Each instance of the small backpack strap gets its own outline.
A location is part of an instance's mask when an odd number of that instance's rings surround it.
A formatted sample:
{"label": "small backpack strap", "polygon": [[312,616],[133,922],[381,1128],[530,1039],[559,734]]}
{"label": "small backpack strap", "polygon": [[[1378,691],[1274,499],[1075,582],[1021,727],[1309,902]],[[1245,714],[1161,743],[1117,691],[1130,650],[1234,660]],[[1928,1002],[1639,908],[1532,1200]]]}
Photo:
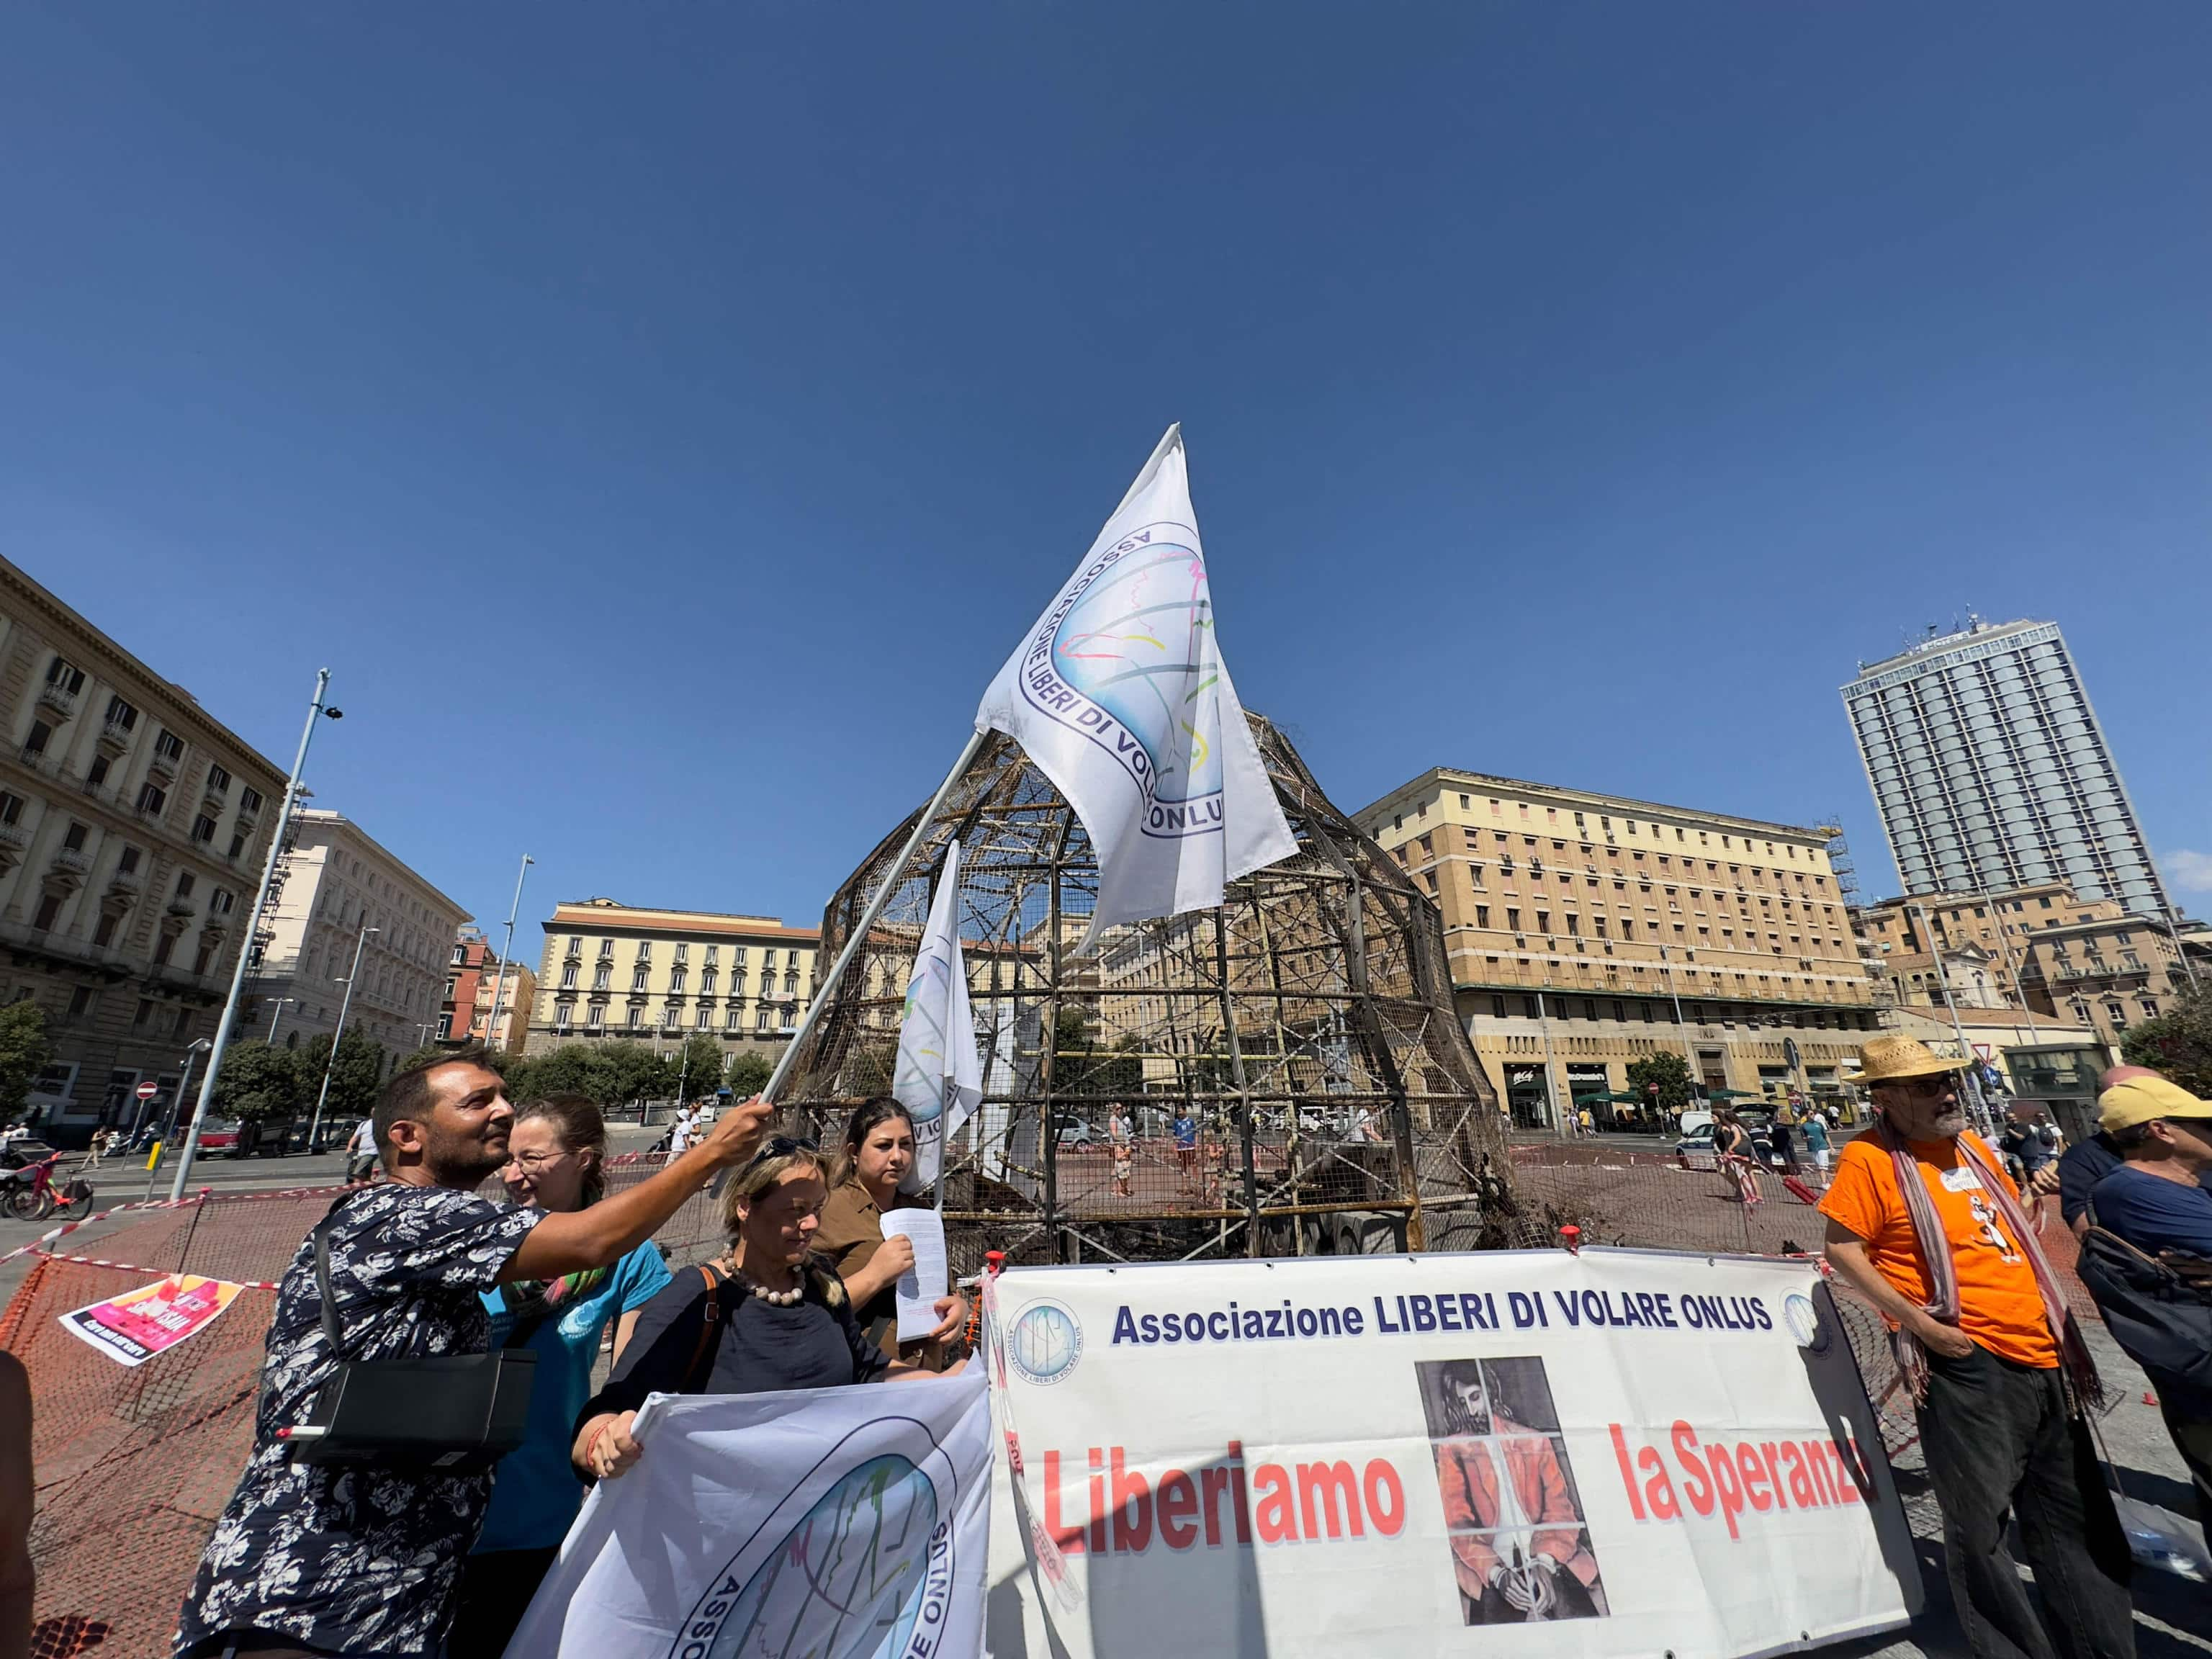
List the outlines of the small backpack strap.
{"label": "small backpack strap", "polygon": [[682,1380],[679,1391],[686,1394],[699,1393],[711,1375],[714,1353],[721,1330],[726,1322],[721,1281],[709,1264],[702,1263],[697,1267],[707,1290],[700,1334]]}

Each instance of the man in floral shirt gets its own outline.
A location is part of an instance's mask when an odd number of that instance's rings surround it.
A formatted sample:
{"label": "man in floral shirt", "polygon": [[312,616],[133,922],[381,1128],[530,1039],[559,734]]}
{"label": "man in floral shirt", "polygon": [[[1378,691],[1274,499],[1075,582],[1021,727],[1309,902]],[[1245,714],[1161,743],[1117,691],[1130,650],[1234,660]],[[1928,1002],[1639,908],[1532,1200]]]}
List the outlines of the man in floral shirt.
{"label": "man in floral shirt", "polygon": [[[267,1346],[253,1453],[214,1532],[184,1607],[174,1650],[180,1656],[434,1656],[443,1639],[459,1565],[475,1540],[489,1494],[491,1474],[457,1476],[295,1464],[278,1431],[300,1424],[337,1361],[322,1329],[312,1242],[304,1243],[283,1279]],[[462,1051],[391,1080],[373,1119],[380,1156],[392,1181],[343,1197],[330,1239],[330,1275],[347,1361],[486,1352],[489,1333],[479,1292],[501,1281],[547,1279],[611,1263],[644,1240],[720,1170],[748,1158],[770,1109],[757,1099],[725,1113],[700,1145],[640,1185],[574,1213],[509,1207],[477,1196],[475,1189],[506,1161],[512,1108],[480,1051]]]}

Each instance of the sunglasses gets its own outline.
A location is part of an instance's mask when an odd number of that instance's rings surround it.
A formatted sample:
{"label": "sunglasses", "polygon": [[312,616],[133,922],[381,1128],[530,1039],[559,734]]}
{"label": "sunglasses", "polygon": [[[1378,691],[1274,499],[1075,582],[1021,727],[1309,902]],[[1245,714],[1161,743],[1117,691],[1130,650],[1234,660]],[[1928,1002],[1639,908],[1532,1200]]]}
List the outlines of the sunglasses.
{"label": "sunglasses", "polygon": [[753,1156],[751,1162],[757,1164],[772,1158],[789,1156],[799,1152],[818,1153],[819,1146],[813,1139],[782,1134],[777,1134],[769,1139]]}

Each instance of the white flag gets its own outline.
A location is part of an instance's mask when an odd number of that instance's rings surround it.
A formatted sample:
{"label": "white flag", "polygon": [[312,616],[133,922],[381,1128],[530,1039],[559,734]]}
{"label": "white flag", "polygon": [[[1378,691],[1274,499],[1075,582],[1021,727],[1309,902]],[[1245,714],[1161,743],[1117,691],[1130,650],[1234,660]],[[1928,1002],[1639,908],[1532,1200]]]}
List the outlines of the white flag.
{"label": "white flag", "polygon": [[633,1430],[644,1449],[635,1467],[593,1489],[506,1651],[509,1659],[977,1659],[982,1651],[991,1436],[984,1376],[977,1367],[957,1377],[745,1396],[650,1396]]}
{"label": "white flag", "polygon": [[1093,844],[1101,872],[1096,907],[1083,950],[1108,926],[1220,905],[1227,881],[1293,854],[1297,847],[1265,771],[1218,648],[1203,555],[1191,505],[1180,427],[1171,427],[1084,561],[994,678],[978,708],[976,730],[1008,732],[1073,805]]}
{"label": "white flag", "polygon": [[958,929],[959,843],[951,842],[908,988],[891,1092],[908,1109],[914,1123],[916,1158],[904,1185],[916,1192],[939,1181],[945,1146],[982,1097],[982,1081]]}

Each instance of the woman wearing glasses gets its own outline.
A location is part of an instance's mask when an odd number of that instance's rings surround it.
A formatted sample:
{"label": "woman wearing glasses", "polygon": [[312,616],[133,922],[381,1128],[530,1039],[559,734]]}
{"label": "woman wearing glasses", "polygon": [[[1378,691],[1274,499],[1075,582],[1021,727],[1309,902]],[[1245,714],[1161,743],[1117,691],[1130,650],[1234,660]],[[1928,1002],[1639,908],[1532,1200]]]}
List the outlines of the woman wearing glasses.
{"label": "woman wearing glasses", "polygon": [[[607,1385],[582,1409],[570,1448],[574,1464],[588,1480],[617,1477],[635,1462],[641,1450],[629,1430],[649,1393],[733,1395],[842,1386],[926,1373],[920,1365],[890,1359],[859,1324],[844,1284],[811,1248],[828,1192],[826,1163],[812,1142],[778,1135],[730,1181],[724,1195],[724,1218],[732,1248],[720,1261],[685,1273],[647,1305]],[[940,1316],[952,1310],[954,1297],[938,1303]]]}
{"label": "woman wearing glasses", "polygon": [[[575,1516],[583,1495],[568,1461],[575,1417],[591,1395],[592,1371],[606,1328],[614,1327],[614,1355],[619,1359],[642,1311],[672,1279],[656,1245],[647,1241],[612,1265],[550,1280],[510,1283],[483,1294],[495,1346],[527,1346],[537,1353],[526,1441],[499,1462],[483,1530],[463,1572],[450,1650],[457,1655],[502,1652]],[[516,1203],[557,1213],[581,1210],[602,1197],[606,1133],[600,1109],[585,1096],[560,1093],[516,1108],[501,1178]]]}

